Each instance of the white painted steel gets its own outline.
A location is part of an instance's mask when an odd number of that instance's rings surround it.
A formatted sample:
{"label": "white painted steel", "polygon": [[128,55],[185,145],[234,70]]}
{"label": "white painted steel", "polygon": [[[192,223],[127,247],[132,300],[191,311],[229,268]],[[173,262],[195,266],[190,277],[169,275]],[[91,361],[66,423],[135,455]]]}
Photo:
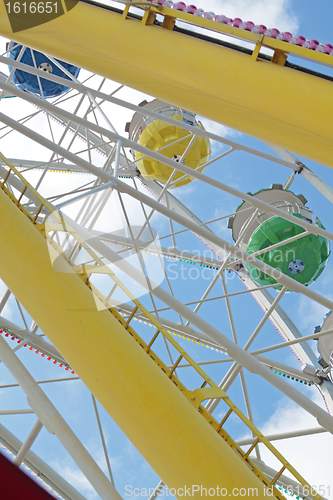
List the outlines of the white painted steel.
{"label": "white painted steel", "polygon": [[[151,290],[154,295],[167,304],[198,328],[206,333],[220,345],[226,349],[229,355],[241,365],[249,370],[250,372],[258,374],[314,416],[320,424],[333,434],[333,418],[329,415],[317,405],[282,379],[278,377],[246,351],[233,342],[202,318],[186,307],[178,300],[156,284],[150,279],[150,286],[148,286],[146,277],[141,273],[127,261],[121,258],[113,250],[91,236],[88,231],[77,225],[76,223],[65,216],[65,220],[74,231],[95,250],[96,250],[125,273],[129,275],[142,286],[148,290]],[[281,290],[280,295],[284,295]]]}
{"label": "white painted steel", "polygon": [[25,441],[22,445],[13,461],[13,463],[19,467],[23,464],[24,459],[27,453],[30,449],[43,427],[43,425],[39,419],[38,418],[36,422],[34,425]]}
{"label": "white painted steel", "polygon": [[[175,248],[162,248],[162,254],[195,261],[191,254],[182,255],[182,251],[176,247],[175,233],[172,222],[178,222],[185,228],[196,233],[222,260],[204,257],[200,262],[223,269],[235,269],[240,260],[247,260],[247,256],[221,238],[217,237],[214,232],[173,195],[166,188],[173,185],[170,178],[168,186],[161,187],[157,183],[139,179],[157,197],[156,201],[120,181],[119,175],[125,173],[129,175],[134,172],[135,162],[127,159],[124,147],[132,147],[156,159],[160,158],[159,153],[154,154],[144,148],[137,147],[127,139],[116,133],[113,125],[95,99],[100,99],[110,103],[120,105],[142,114],[146,114],[152,119],[159,119],[161,115],[116,98],[93,88],[88,88],[76,81],[70,82],[72,87],[82,93],[81,98],[88,94],[91,105],[82,119],[75,114],[79,109],[79,103],[74,114],[25,93],[19,92],[10,82],[2,87],[38,107],[60,122],[65,128],[63,138],[70,131],[88,143],[89,162],[61,147],[61,140],[56,144],[37,133],[20,124],[14,125],[10,118],[0,115],[5,123],[53,151],[52,158],[37,184],[38,187],[50,168],[57,169],[56,155],[73,162],[73,167],[69,164],[59,164],[59,169],[93,173],[97,178],[91,190],[78,195],[74,191],[70,192],[71,198],[68,202],[61,202],[57,207],[64,207],[87,196],[86,213],[82,208],[80,224],[89,224],[92,234],[96,237],[93,227],[105,205],[107,196],[114,190],[120,193],[126,194],[155,211],[169,218],[172,238]],[[304,380],[320,384],[326,400],[332,403],[333,395],[330,382],[322,379],[323,373],[307,373],[260,356],[253,357],[228,339],[197,315],[193,313],[174,297],[170,286],[170,294],[158,286],[153,291],[149,283],[136,272],[136,279],[148,289],[153,306],[152,312],[157,314],[161,311],[173,310],[179,312],[180,324],[165,318],[159,318],[166,327],[191,339],[203,341],[209,346],[229,354],[232,358],[226,358],[220,362],[237,361],[251,371],[259,373],[292,399],[305,408],[332,432],[332,419],[314,405],[298,391],[274,375],[267,367],[276,367],[288,373],[303,375]],[[269,293],[266,287],[257,287],[242,268],[238,272],[266,312],[264,323],[269,317],[286,339],[298,354],[304,366],[309,362],[314,371],[319,368],[316,357],[307,343],[301,339],[296,327]],[[276,158],[188,125],[184,124],[183,128],[202,137],[206,136],[232,148],[211,160],[209,164],[235,151],[243,151],[294,170],[284,187],[289,187],[295,176],[294,172],[310,172],[306,177],[326,198],[332,197],[333,190],[293,157],[286,155],[282,161]],[[287,219],[285,212],[278,211],[266,204],[256,205],[252,197],[201,174],[185,168],[177,163],[163,158],[166,164],[225,192],[254,203],[254,207],[268,210]],[[296,284],[294,280],[284,280],[285,286],[297,290],[327,307],[332,307],[332,301]],[[90,154],[90,146],[104,152],[107,158],[102,171],[93,164]],[[89,109],[96,110],[106,124],[106,129],[87,120]],[[32,74],[67,85],[69,81],[31,68]],[[226,293],[219,297],[227,300],[231,328],[233,321],[228,297],[249,293],[245,291],[232,294]],[[209,290],[213,287],[214,279],[201,300],[194,301],[198,309],[207,301],[217,299],[207,297]],[[242,370],[240,370],[247,409],[251,412],[250,402],[246,391],[245,378]],[[17,178],[10,176],[8,183],[19,190],[23,185]],[[128,239],[127,243],[131,248],[144,250],[136,240]],[[104,199],[96,199],[99,191],[112,187]],[[164,301],[167,307],[156,307],[153,294]],[[130,314],[133,308],[125,303],[121,308],[122,313]],[[28,159],[25,166],[29,168],[39,167],[38,163]],[[27,69],[26,65],[13,60],[13,68]],[[301,221],[300,225],[313,232],[317,229]],[[102,134],[109,139],[103,145],[98,134]],[[327,231],[317,232],[329,237],[333,235]],[[35,340],[36,334],[29,337],[32,346]],[[234,255],[230,262],[223,260],[229,255]],[[267,266],[262,268],[269,274],[273,271]],[[165,117],[167,123],[174,124],[173,119]],[[147,249],[154,251],[155,246],[153,242]],[[121,261],[119,268],[125,270],[125,263]],[[103,441],[103,430],[99,424],[100,435]],[[120,239],[114,238],[113,243],[122,243]],[[36,201],[30,193],[30,200],[37,205]],[[89,193],[95,204],[88,202]],[[255,261],[252,265],[261,266],[260,261]],[[114,176],[110,175],[113,170],[111,164],[115,165]],[[182,325],[182,318],[187,319],[188,323]],[[4,79],[0,73],[0,88]],[[144,225],[149,226],[149,214]],[[105,442],[103,448],[108,462]],[[158,200],[166,201],[165,208]],[[137,315],[138,320],[145,320],[141,315]],[[190,322],[199,330],[189,327]],[[133,276],[131,267],[126,270]],[[6,60],[0,55],[0,63]],[[127,218],[125,205],[123,215]],[[108,258],[113,254],[107,251]],[[111,478],[112,473],[108,463]]]}
{"label": "white painted steel", "polygon": [[121,497],[114,487],[109,481],[67,424],[24,366],[12,351],[4,339],[0,336],[0,356],[3,362],[18,382],[28,397],[28,402],[32,405],[35,412],[47,429],[55,433],[60,441],[95,489],[100,496],[102,500],[121,500]]}

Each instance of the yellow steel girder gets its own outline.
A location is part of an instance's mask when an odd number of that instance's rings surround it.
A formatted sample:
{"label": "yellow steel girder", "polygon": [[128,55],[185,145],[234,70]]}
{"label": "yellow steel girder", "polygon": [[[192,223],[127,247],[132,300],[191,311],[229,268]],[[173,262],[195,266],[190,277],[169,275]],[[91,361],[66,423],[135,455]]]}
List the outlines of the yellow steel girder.
{"label": "yellow steel girder", "polygon": [[[128,333],[119,321],[107,309],[98,311],[92,292],[69,265],[63,257],[59,256],[56,271],[52,265],[47,241],[44,237],[4,191],[0,190],[0,202],[2,243],[0,247],[0,274],[2,279],[75,371],[147,461],[169,487],[179,489],[188,486],[197,485],[207,488],[225,487],[231,492],[236,488],[253,488],[259,493],[255,497],[263,500],[265,496],[265,486],[251,470],[217,433],[181,392]],[[201,489],[193,495],[201,499]]]}
{"label": "yellow steel girder", "polygon": [[[107,311],[97,311],[91,292],[74,272],[59,273],[52,268],[45,239],[2,191],[0,197],[2,244],[0,248],[0,276],[90,389],[168,486],[175,488],[196,484],[209,488],[219,484],[223,473],[223,486],[231,490],[235,487],[258,488],[258,498],[264,498],[264,486],[204,421],[194,408],[127,334],[117,320]],[[65,15],[41,26],[15,33],[15,40],[110,78],[299,154],[332,166],[331,119],[333,108],[332,83],[294,71],[281,65],[257,60],[247,55],[153,25],[143,23],[91,5],[80,3]],[[0,6],[0,34],[13,39],[3,2]],[[90,342],[93,335],[99,342]],[[178,408],[176,413],[169,408]]]}
{"label": "yellow steel girder", "polygon": [[[57,57],[191,111],[328,166],[333,167],[332,121],[333,111],[333,87],[332,82],[273,63],[253,58],[249,55],[160,27],[129,18],[105,9],[79,2],[77,6],[66,14],[46,24],[12,34],[4,3],[0,3],[0,34]],[[289,48],[287,43],[275,41],[280,51],[281,44]],[[320,53],[321,58],[331,59]]]}

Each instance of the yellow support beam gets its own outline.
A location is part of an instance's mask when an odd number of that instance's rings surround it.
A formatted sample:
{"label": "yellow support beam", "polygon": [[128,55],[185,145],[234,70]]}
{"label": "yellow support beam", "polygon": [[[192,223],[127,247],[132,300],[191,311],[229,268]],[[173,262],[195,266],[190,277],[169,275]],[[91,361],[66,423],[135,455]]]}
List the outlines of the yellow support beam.
{"label": "yellow support beam", "polygon": [[[264,486],[251,470],[217,433],[185,397],[108,310],[98,311],[92,293],[64,259],[60,257],[63,272],[59,272],[59,259],[56,271],[52,266],[47,243],[44,237],[1,189],[0,196],[1,230],[0,261],[0,274],[2,279],[42,329],[119,426],[169,488],[182,488],[195,485],[205,488],[225,487],[232,493],[233,488],[258,488],[258,499],[264,499]],[[197,491],[194,496],[201,499],[201,491]]]}
{"label": "yellow support beam", "polygon": [[[154,25],[144,23],[98,7],[79,2],[70,12],[48,23],[13,34],[8,21],[4,3],[0,3],[0,34],[104,76],[221,123],[305,157],[333,167],[332,119],[333,111],[333,86],[332,82],[276,64],[260,60],[238,51],[226,48]],[[249,33],[254,42],[263,42],[280,52],[297,51],[302,57],[311,51],[275,40]],[[317,62],[331,61],[330,57],[324,54],[316,54]],[[174,12],[175,17],[182,15],[170,9],[163,10]],[[210,28],[213,21],[204,20]],[[24,28],[24,15],[21,20]]]}
{"label": "yellow support beam", "polygon": [[[102,310],[109,312],[116,321],[117,329],[123,330],[143,349],[158,368],[160,372],[172,382],[172,388],[176,387],[199,413],[236,454],[250,469],[253,474],[266,488],[269,482],[267,478],[253,462],[250,458],[250,453],[260,441],[280,461],[282,468],[279,473],[280,476],[284,470],[288,470],[297,481],[306,488],[310,487],[308,483],[274,447],[266,438],[215,383],[172,337],[152,314],[148,312],[135,296],[117,277],[82,239],[75,229],[67,225],[65,218],[61,214],[54,210],[53,206],[40,195],[15,168],[1,152],[0,158],[9,167],[0,186],[3,192],[18,208],[25,217],[48,243],[48,252],[54,269],[59,272],[72,273],[76,274],[93,294],[98,311]],[[76,266],[54,241],[56,235],[59,231],[71,234],[79,245],[80,244],[95,262],[95,265]],[[233,411],[257,438],[246,452],[242,450],[225,430],[223,426]],[[167,367],[152,349],[154,342],[161,333],[166,343],[170,343],[179,354],[178,359],[171,368]],[[109,299],[118,286],[135,305],[132,313],[125,320],[109,303]],[[194,371],[203,379],[197,382],[198,388],[190,390],[175,376],[175,370],[182,359],[186,360]],[[137,312],[144,315],[150,326],[155,326],[157,330],[148,344],[140,337],[130,324]],[[220,423],[201,404],[205,399],[220,398],[230,408]],[[90,276],[95,273],[106,273],[114,284],[107,298],[90,282]],[[37,201],[38,210],[36,214],[29,213],[21,202],[24,194],[35,197]],[[6,184],[11,176],[17,177],[22,184],[22,191],[16,195],[7,188]],[[278,500],[284,498],[274,486],[275,480],[269,483],[272,489],[269,496],[273,496]],[[177,413],[178,406],[171,406],[167,411],[170,421],[170,413]],[[43,213],[44,221],[37,220],[38,215]],[[320,500],[320,495],[312,495],[314,500]],[[204,491],[197,485],[196,493]],[[150,386],[150,379],[146,379],[145,384]],[[178,422],[177,415],[173,419]],[[232,488],[232,494],[236,493]],[[92,382],[91,386],[96,387]]]}

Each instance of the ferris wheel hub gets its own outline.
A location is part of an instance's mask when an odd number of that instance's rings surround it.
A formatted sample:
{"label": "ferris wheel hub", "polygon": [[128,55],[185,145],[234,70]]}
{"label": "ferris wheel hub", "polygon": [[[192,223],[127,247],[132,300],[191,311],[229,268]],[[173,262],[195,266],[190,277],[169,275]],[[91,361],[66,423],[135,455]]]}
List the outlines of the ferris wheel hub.
{"label": "ferris wheel hub", "polygon": [[288,266],[288,269],[291,274],[299,274],[305,269],[305,265],[303,261],[300,259],[295,259],[290,262]]}
{"label": "ferris wheel hub", "polygon": [[45,63],[41,63],[38,67],[38,69],[45,71],[43,72],[51,73],[53,72],[53,68],[52,68],[51,64],[44,62]]}

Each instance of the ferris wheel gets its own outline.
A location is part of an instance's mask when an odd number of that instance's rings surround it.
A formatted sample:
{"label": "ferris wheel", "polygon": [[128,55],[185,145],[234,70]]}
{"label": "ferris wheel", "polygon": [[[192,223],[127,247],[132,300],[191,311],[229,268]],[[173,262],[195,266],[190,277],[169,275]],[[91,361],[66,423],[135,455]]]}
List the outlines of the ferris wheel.
{"label": "ferris wheel", "polygon": [[[328,124],[331,77],[325,73],[333,48],[297,37],[167,0],[159,2],[112,2],[108,5],[81,2],[62,17],[54,20],[56,31],[38,27],[14,33],[1,57],[0,153],[2,233],[0,276],[3,281],[0,308],[0,357],[3,365],[0,437],[1,449],[56,497],[67,499],[136,497],[183,496],[180,490],[191,485],[192,496],[204,496],[202,488],[216,490],[208,496],[226,496],[237,487],[239,495],[250,497],[249,489],[257,489],[258,496],[329,498],[329,486],[306,476],[309,467],[299,471],[298,438],[306,436],[330,438],[333,431],[332,338],[332,301],[324,286],[330,272],[330,257],[332,187],[295,154],[331,166],[330,146],[320,147],[330,135]],[[105,40],[99,57],[93,59],[85,43],[84,27],[91,22],[92,33],[97,33],[99,15],[107,19],[113,30],[111,46]],[[316,90],[316,105],[326,110],[308,126],[306,113],[290,84],[294,79],[299,89]],[[254,147],[216,131],[218,121],[268,142]],[[226,63],[230,69],[223,95],[217,90],[215,77]],[[265,108],[279,84],[286,91],[283,110],[277,102]],[[242,85],[252,91],[238,102],[240,89],[237,77],[245,68],[249,73]],[[286,61],[290,53],[320,67],[315,70]],[[279,399],[283,401],[289,422],[277,421]],[[256,91],[252,80],[258,71],[258,80],[269,74]],[[142,46],[134,47],[129,32],[137,33]],[[200,88],[199,65],[206,78],[206,88]],[[8,37],[9,29],[2,16],[1,34]],[[179,43],[181,48],[175,70],[172,61]],[[221,57],[221,68],[211,65],[216,53]],[[68,44],[79,34],[80,45]],[[262,97],[262,105],[255,100],[255,91]],[[305,316],[319,319],[312,324]],[[148,62],[143,67],[142,50]]]}

